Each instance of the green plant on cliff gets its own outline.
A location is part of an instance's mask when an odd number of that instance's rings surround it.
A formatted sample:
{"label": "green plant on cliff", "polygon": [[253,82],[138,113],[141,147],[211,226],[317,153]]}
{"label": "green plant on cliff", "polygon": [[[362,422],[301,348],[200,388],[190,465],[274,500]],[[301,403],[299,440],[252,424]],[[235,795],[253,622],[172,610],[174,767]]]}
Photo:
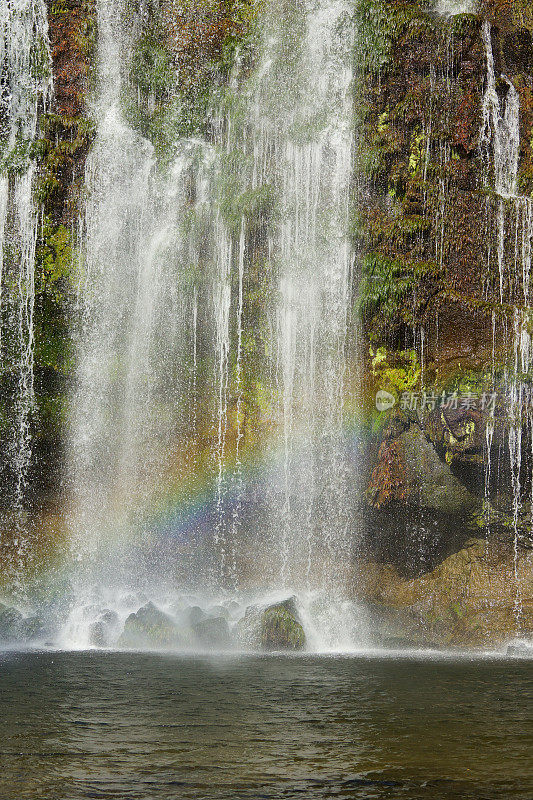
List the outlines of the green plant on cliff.
{"label": "green plant on cliff", "polygon": [[200,0],[195,3],[179,5],[169,2],[164,2],[151,10],[145,18],[141,29],[133,43],[129,66],[129,86],[123,97],[123,105],[128,122],[154,145],[156,155],[162,164],[168,163],[174,154],[176,143],[182,138],[205,133],[210,109],[214,98],[225,84],[235,64],[237,51],[243,63],[249,45],[257,9],[256,4],[250,0]]}
{"label": "green plant on cliff", "polygon": [[424,155],[426,138],[425,134],[421,127],[418,126],[413,132],[411,138],[409,158],[409,172],[411,176],[416,175],[419,171]]}
{"label": "green plant on cliff", "polygon": [[259,224],[270,217],[275,213],[276,203],[275,193],[269,184],[263,184],[255,188],[249,188],[249,184],[244,178],[250,174],[253,166],[249,156],[245,156],[241,150],[235,150],[221,156],[222,169],[219,178],[217,187],[219,208],[228,227],[234,234],[239,234],[242,222],[248,227]]}
{"label": "green plant on cliff", "polygon": [[[372,329],[372,324],[367,324],[371,341],[379,340],[384,325],[409,321],[416,309],[413,304],[414,295],[420,292],[421,284],[425,278],[434,278],[439,271],[433,262],[419,262],[399,257],[393,258],[377,253],[370,253],[363,258],[362,275],[359,289],[358,310],[367,322],[375,320],[375,329]],[[408,298],[411,302],[407,303]]]}

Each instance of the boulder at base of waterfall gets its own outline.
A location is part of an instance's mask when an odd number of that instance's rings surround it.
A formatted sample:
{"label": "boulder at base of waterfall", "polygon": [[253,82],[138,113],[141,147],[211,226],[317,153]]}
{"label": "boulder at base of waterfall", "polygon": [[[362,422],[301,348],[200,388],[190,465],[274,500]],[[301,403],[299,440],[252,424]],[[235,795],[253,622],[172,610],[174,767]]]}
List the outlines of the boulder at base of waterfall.
{"label": "boulder at base of waterfall", "polygon": [[178,628],[171,618],[157,608],[153,603],[149,602],[135,613],[130,614],[125,623],[123,632],[118,640],[118,646],[133,649],[170,648],[178,646],[181,641]]}
{"label": "boulder at base of waterfall", "polygon": [[242,645],[251,649],[296,651],[304,649],[306,644],[305,633],[301,624],[296,605],[296,598],[292,597],[284,601],[266,607],[252,606],[247,609],[245,615],[239,622],[236,629],[238,637]]}
{"label": "boulder at base of waterfall", "polygon": [[26,641],[34,641],[42,638],[47,635],[47,628],[41,616],[35,615],[34,616],[30,616],[21,620],[18,627],[21,640]]}
{"label": "boulder at base of waterfall", "polygon": [[306,639],[304,630],[297,616],[294,598],[267,608],[261,614],[261,648],[268,651],[277,650],[301,650],[305,647]]}
{"label": "boulder at base of waterfall", "polygon": [[95,622],[90,625],[89,632],[89,640],[91,645],[98,647],[107,647],[112,644],[118,631],[119,619],[118,614],[111,610],[105,610]]}
{"label": "boulder at base of waterfall", "polygon": [[20,627],[23,620],[23,615],[16,609],[0,603],[0,641],[9,642],[20,639],[21,632]]}
{"label": "boulder at base of waterfall", "polygon": [[219,649],[228,649],[231,645],[231,636],[227,620],[222,617],[209,617],[198,622],[193,628],[195,636],[200,645],[210,648]]}
{"label": "boulder at base of waterfall", "polygon": [[194,605],[186,608],[180,616],[183,622],[188,626],[192,628],[206,618],[207,616],[206,612],[203,609],[196,605]]}

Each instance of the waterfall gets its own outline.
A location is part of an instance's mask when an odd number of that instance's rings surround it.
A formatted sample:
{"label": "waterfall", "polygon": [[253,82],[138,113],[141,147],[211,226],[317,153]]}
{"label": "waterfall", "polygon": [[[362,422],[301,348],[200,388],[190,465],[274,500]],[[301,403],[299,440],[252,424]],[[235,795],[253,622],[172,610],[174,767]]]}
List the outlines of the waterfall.
{"label": "waterfall", "polygon": [[13,384],[8,429],[4,436],[5,455],[2,467],[12,488],[9,499],[14,514],[17,533],[15,540],[17,569],[21,567],[29,548],[24,521],[28,475],[32,457],[31,422],[35,404],[34,389],[34,310],[35,294],[34,273],[39,211],[34,201],[35,163],[32,149],[38,134],[38,115],[47,107],[52,91],[51,66],[45,0],[17,0],[3,3],[0,9],[0,117],[2,121],[0,128],[0,314],[4,336],[0,339],[3,379]]}
{"label": "waterfall", "polygon": [[[151,142],[126,118],[123,99],[129,88],[125,68],[140,22],[122,0],[98,1],[98,80],[92,109],[98,132],[85,170],[88,198],[83,218],[84,251],[79,279],[79,321],[77,333],[77,381],[72,400],[69,458],[72,546],[78,602],[70,615],[66,640],[87,643],[87,620],[102,601],[125,612],[132,591],[158,598],[185,588],[175,576],[186,572],[188,583],[209,596],[273,596],[297,593],[317,647],[352,642],[360,619],[353,602],[351,547],[355,499],[354,470],[345,431],[344,395],[352,387],[350,342],[352,255],[348,236],[353,144],[352,64],[354,41],[350,0],[309,0],[303,4],[272,3],[260,15],[258,52],[252,72],[239,56],[227,85],[214,86],[205,139],[173,137],[171,158],[162,165]],[[180,448],[192,453],[187,467],[209,469],[215,505],[209,517],[208,543],[175,560],[150,562],[151,514],[174,470]],[[259,430],[272,429],[274,445],[260,439],[254,446],[268,465],[260,494],[251,507],[244,468],[250,455],[250,398],[252,378],[260,387],[261,397],[253,402]],[[253,314],[247,289],[253,276],[264,275],[264,315]],[[331,631],[334,614],[344,618],[336,641]]]}
{"label": "waterfall", "polygon": [[98,81],[93,110],[98,133],[86,167],[87,203],[82,225],[84,232],[83,270],[79,282],[80,321],[76,337],[78,362],[76,389],[72,401],[69,467],[72,499],[71,520],[73,553],[80,564],[79,580],[84,591],[89,593],[98,581],[112,585],[136,585],[142,567],[127,558],[132,533],[140,524],[158,483],[164,479],[169,440],[177,433],[180,400],[186,389],[186,379],[174,370],[174,359],[179,359],[192,330],[194,295],[182,287],[186,277],[180,274],[185,245],[180,225],[188,207],[188,171],[195,144],[184,145],[165,176],[158,171],[152,144],[125,120],[122,98],[126,89],[125,69],[133,30],[127,22],[126,4],[119,0],[102,0],[98,4]]}
{"label": "waterfall", "polygon": [[[349,25],[349,6],[345,1],[306,7],[306,29],[302,33],[298,62],[286,78],[283,115],[276,113],[276,70],[280,70],[280,45],[287,34],[283,29],[270,41],[264,58],[268,64],[256,93],[253,111],[258,132],[255,145],[259,162],[267,163],[266,180],[279,185],[280,224],[271,234],[270,250],[277,262],[279,289],[275,312],[273,352],[277,354],[277,379],[281,389],[280,405],[283,424],[283,503],[275,496],[274,526],[282,531],[282,581],[294,586],[304,576],[297,553],[306,561],[306,586],[317,585],[317,575],[310,577],[310,571],[320,559],[320,586],[335,584],[335,571],[348,554],[346,466],[343,453],[343,405],[346,370],[346,338],[350,298],[351,251],[347,237],[352,150],[351,54],[354,42]],[[268,147],[274,150],[270,162],[263,156]]]}
{"label": "waterfall", "polygon": [[[512,515],[514,534],[514,564],[516,587],[515,609],[518,629],[521,616],[521,590],[518,574],[520,516],[524,513],[523,484],[524,430],[533,431],[532,392],[521,376],[528,375],[533,365],[533,349],[529,325],[531,311],[530,276],[533,233],[533,202],[530,197],[518,193],[518,176],[520,153],[520,98],[516,89],[506,76],[501,76],[502,88],[498,91],[490,23],[483,24],[483,38],[486,50],[487,76],[483,102],[483,116],[481,145],[484,152],[491,151],[494,174],[494,187],[497,198],[496,219],[497,260],[499,272],[500,301],[513,307],[511,323],[513,340],[514,361],[506,378],[508,397],[509,450],[512,499]],[[489,461],[494,421],[489,419],[487,432],[488,454]]]}

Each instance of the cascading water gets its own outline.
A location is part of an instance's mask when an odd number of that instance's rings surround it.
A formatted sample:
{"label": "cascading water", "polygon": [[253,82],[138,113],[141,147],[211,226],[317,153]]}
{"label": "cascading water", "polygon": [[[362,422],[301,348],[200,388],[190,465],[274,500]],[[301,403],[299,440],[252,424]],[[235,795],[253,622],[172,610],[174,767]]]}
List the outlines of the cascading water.
{"label": "cascading water", "polygon": [[[304,21],[297,16],[289,26],[274,6],[266,43],[261,74],[250,108],[254,135],[254,176],[277,189],[280,222],[271,231],[267,250],[273,255],[278,277],[278,299],[272,324],[276,382],[280,387],[280,412],[283,430],[283,468],[275,483],[270,512],[272,530],[280,531],[280,584],[298,591],[315,590],[340,600],[344,593],[342,568],[350,562],[348,521],[350,492],[343,429],[343,409],[347,362],[346,341],[350,302],[351,252],[347,235],[352,161],[352,139],[353,99],[351,94],[353,38],[348,2],[308,4]],[[300,43],[288,71],[285,65],[287,43]]]}
{"label": "cascading water", "polygon": [[88,201],[84,219],[85,241],[84,265],[79,284],[81,317],[78,335],[78,370],[76,390],[72,403],[70,455],[72,551],[79,564],[74,584],[80,603],[74,608],[70,625],[77,629],[81,612],[104,592],[110,604],[116,602],[120,592],[142,588],[146,573],[131,545],[133,534],[142,528],[143,516],[164,473],[172,437],[177,435],[181,399],[188,386],[184,374],[173,367],[182,356],[185,338],[194,335],[191,326],[195,297],[183,288],[180,267],[186,258],[180,225],[187,208],[187,176],[193,144],[185,146],[172,165],[166,178],[159,177],[152,145],[125,121],[122,105],[125,82],[123,72],[132,35],[126,23],[126,4],[104,0],[98,4],[99,37],[98,44],[99,81],[94,113],[98,126],[96,140],[87,167]]}
{"label": "cascading water", "polygon": [[444,15],[450,16],[468,13],[474,13],[478,4],[476,0],[437,0],[436,7],[437,12]]}
{"label": "cascading water", "polygon": [[38,116],[50,99],[52,87],[47,18],[44,0],[18,0],[2,4],[0,11],[0,299],[1,326],[4,332],[0,345],[4,381],[10,376],[11,401],[4,462],[2,466],[6,483],[12,487],[9,498],[17,532],[14,542],[16,548],[15,569],[21,568],[29,549],[24,521],[28,471],[31,463],[31,419],[34,408],[34,303],[35,299],[34,270],[39,211],[33,197],[35,170],[33,147],[38,133]]}
{"label": "cascading water", "polygon": [[[352,255],[348,235],[352,147],[352,6],[347,0],[323,0],[300,7],[271,4],[261,19],[260,58],[250,78],[237,64],[231,82],[213,105],[210,141],[176,139],[172,166],[160,169],[152,145],[125,120],[122,98],[128,87],[124,71],[136,24],[126,26],[123,0],[98,2],[98,88],[94,108],[98,134],[87,166],[88,201],[85,216],[85,252],[80,283],[81,320],[78,335],[78,380],[72,406],[70,455],[72,550],[78,565],[74,580],[77,598],[64,635],[66,641],[87,644],[89,627],[105,606],[125,614],[139,607],[139,591],[171,608],[176,590],[175,564],[142,563],[150,537],[149,513],[176,457],[176,446],[189,447],[206,423],[206,407],[199,397],[200,381],[212,393],[211,445],[215,506],[211,521],[209,557],[201,547],[193,570],[195,590],[212,597],[239,595],[274,598],[296,593],[310,642],[317,647],[348,646],[361,636],[359,612],[347,598],[353,595],[349,519],[353,517],[354,473],[345,439],[343,402],[350,383],[347,333],[350,319]],[[264,417],[280,430],[281,455],[264,453],[269,466],[253,521],[244,511],[246,426],[244,405],[247,361],[253,336],[261,339],[260,376],[263,386]],[[264,269],[270,300],[266,317],[259,323],[251,318],[245,291],[248,269]],[[252,550],[260,578],[250,577],[246,552]],[[205,364],[212,364],[211,380],[205,378]],[[189,279],[190,264],[196,264],[196,277]],[[205,334],[211,331],[212,347],[206,346]]]}
{"label": "cascading water", "polygon": [[[483,38],[486,50],[487,78],[483,102],[483,119],[481,145],[486,152],[491,149],[494,174],[494,185],[497,196],[496,224],[497,257],[499,273],[500,300],[512,308],[511,325],[515,358],[505,379],[509,402],[508,411],[508,439],[510,462],[514,540],[514,567],[516,587],[516,610],[517,633],[520,633],[521,603],[521,588],[518,570],[519,556],[519,518],[524,512],[523,481],[523,442],[524,430],[533,430],[532,401],[531,388],[521,377],[529,375],[533,363],[533,350],[529,323],[531,312],[530,277],[533,234],[533,200],[518,193],[518,174],[520,154],[520,99],[516,87],[502,74],[499,88],[496,75],[490,23],[483,24]],[[491,444],[494,420],[489,418],[487,434],[489,463],[491,456]]]}

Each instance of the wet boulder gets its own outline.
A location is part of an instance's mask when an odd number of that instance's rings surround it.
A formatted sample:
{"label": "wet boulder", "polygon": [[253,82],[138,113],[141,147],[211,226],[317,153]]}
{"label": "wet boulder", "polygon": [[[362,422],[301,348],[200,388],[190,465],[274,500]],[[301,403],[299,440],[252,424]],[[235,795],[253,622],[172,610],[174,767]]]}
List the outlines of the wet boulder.
{"label": "wet boulder", "polygon": [[261,617],[261,646],[263,650],[292,650],[296,651],[304,649],[306,642],[305,633],[297,614],[295,598],[290,598],[289,600],[270,606],[263,611]]}
{"label": "wet boulder", "polygon": [[517,658],[533,658],[533,644],[529,645],[524,642],[516,642],[511,644],[507,647],[506,654],[508,657]]}
{"label": "wet boulder", "polygon": [[301,623],[297,608],[295,596],[284,601],[268,606],[251,606],[247,609],[244,617],[239,621],[236,630],[240,642],[246,647],[268,651],[293,651],[304,650],[306,643],[305,633]]}
{"label": "wet boulder", "polygon": [[217,605],[210,608],[208,612],[209,617],[218,618],[222,618],[226,620],[229,620],[231,616],[231,611],[226,607],[221,605]]}
{"label": "wet boulder", "polygon": [[238,618],[241,607],[239,603],[233,600],[225,602],[223,607],[227,609],[230,618]]}
{"label": "wet boulder", "polygon": [[226,619],[220,616],[211,616],[200,621],[192,627],[194,634],[199,644],[205,647],[216,649],[226,649],[230,647],[232,643],[230,630]]}
{"label": "wet boulder", "polygon": [[153,603],[149,602],[135,613],[130,614],[125,623],[123,631],[118,640],[118,646],[132,649],[167,648],[175,647],[182,643],[178,627],[169,616],[156,607]]}
{"label": "wet boulder", "polygon": [[192,628],[199,623],[205,619],[206,619],[207,615],[198,605],[194,605],[185,609],[185,610],[180,616],[184,623],[188,626]]}
{"label": "wet boulder", "polygon": [[0,603],[0,642],[10,642],[20,639],[21,633],[20,627],[23,620],[23,615],[15,608]]}
{"label": "wet boulder", "polygon": [[42,617],[38,615],[32,615],[21,620],[18,627],[20,639],[27,642],[38,640],[43,638],[47,633],[47,627]]}
{"label": "wet boulder", "polygon": [[107,647],[111,645],[116,637],[119,624],[119,618],[116,612],[109,610],[105,610],[95,622],[90,625],[89,632],[89,640],[91,645],[98,647]]}

